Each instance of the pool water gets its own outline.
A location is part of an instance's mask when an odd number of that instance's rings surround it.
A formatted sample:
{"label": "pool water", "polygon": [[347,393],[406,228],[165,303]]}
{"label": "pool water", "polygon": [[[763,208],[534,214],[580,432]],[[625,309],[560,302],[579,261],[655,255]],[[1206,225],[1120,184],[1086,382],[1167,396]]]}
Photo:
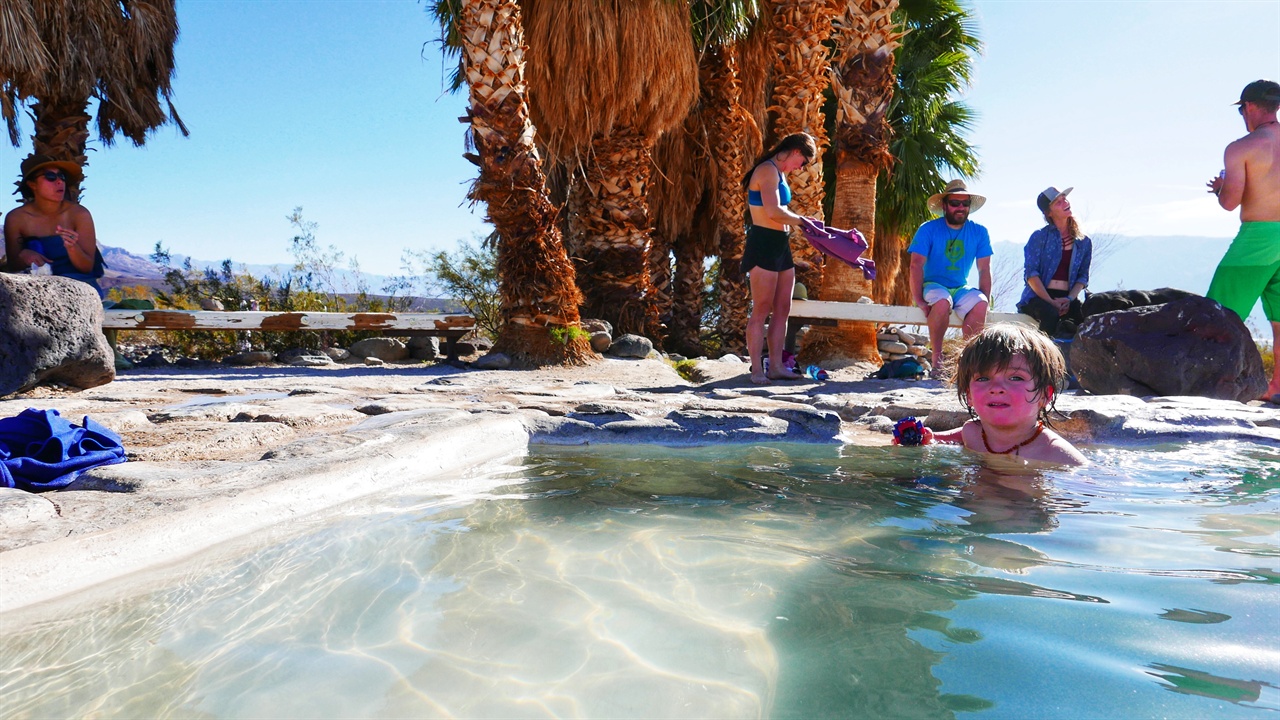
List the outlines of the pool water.
{"label": "pool water", "polygon": [[537,449],[514,465],[492,468],[447,486],[423,483],[264,535],[113,591],[51,605],[39,620],[5,624],[0,639],[0,717],[31,717],[955,717],[1275,717],[1280,708],[1280,450],[1242,442],[1178,448],[1092,449],[1092,467],[1027,475],[1000,470],[957,448],[910,449],[781,447]]}

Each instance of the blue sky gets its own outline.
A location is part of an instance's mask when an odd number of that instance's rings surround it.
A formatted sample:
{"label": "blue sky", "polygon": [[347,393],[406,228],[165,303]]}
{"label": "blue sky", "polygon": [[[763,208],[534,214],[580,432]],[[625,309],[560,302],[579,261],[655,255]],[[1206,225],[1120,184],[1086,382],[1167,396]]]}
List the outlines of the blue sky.
{"label": "blue sky", "polygon": [[[395,274],[403,249],[446,249],[486,227],[464,197],[475,169],[463,159],[465,96],[449,94],[436,31],[423,3],[407,0],[180,0],[174,103],[192,131],[188,139],[164,127],[142,148],[92,145],[84,202],[94,214],[101,242],[146,254],[159,240],[172,250],[202,259],[260,263],[288,263],[289,213],[296,205],[318,226],[318,239],[358,258],[365,272]],[[1046,185],[1077,188],[1071,198],[1087,232],[1096,234],[1232,236],[1237,217],[1218,208],[1202,185],[1221,168],[1223,146],[1245,132],[1232,104],[1245,83],[1260,77],[1280,78],[1280,0],[1082,1],[987,0],[972,3],[986,48],[967,99],[980,115],[971,139],[979,148],[984,171],[972,186],[991,200],[973,219],[989,226],[993,240],[1023,242],[1039,222],[1033,199]],[[0,164],[14,170],[30,148],[0,147]],[[1156,257],[1151,262],[1177,263],[1177,257]]]}

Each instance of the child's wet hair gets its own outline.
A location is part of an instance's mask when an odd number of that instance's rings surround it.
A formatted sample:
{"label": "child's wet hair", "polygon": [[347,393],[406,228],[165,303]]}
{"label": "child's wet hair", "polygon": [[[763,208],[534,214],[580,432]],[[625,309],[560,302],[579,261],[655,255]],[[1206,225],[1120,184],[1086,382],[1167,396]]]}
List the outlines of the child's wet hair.
{"label": "child's wet hair", "polygon": [[1005,369],[1016,355],[1022,354],[1025,358],[1037,392],[1044,398],[1046,388],[1053,388],[1046,407],[1041,409],[1040,420],[1047,422],[1049,413],[1055,411],[1056,398],[1066,387],[1068,373],[1065,360],[1053,341],[1039,330],[1015,323],[1000,323],[987,326],[967,342],[957,361],[954,379],[960,401],[973,417],[975,413],[968,396],[968,389],[973,377]]}

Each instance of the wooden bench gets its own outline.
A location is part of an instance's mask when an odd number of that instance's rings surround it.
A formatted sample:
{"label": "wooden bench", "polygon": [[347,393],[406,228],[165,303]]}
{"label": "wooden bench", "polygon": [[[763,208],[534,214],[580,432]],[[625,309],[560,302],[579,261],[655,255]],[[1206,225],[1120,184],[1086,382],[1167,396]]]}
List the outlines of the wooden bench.
{"label": "wooden bench", "polygon": [[450,315],[423,313],[369,313],[224,311],[152,310],[108,309],[104,311],[103,329],[111,340],[118,330],[146,330],[159,331],[182,330],[257,331],[285,332],[294,331],[374,331],[389,337],[436,336],[446,340],[445,355],[451,361],[457,360],[457,341],[475,329],[475,318],[468,315]]}
{"label": "wooden bench", "polygon": [[[802,300],[793,300],[790,318],[803,324],[818,325],[835,325],[841,321],[852,321],[899,325],[927,325],[927,320],[923,311],[913,306],[893,306],[876,304]],[[1030,316],[1018,313],[1001,313],[987,312],[987,323],[1012,322],[1038,327],[1038,322]],[[952,311],[949,326],[960,327],[962,322],[958,315]]]}

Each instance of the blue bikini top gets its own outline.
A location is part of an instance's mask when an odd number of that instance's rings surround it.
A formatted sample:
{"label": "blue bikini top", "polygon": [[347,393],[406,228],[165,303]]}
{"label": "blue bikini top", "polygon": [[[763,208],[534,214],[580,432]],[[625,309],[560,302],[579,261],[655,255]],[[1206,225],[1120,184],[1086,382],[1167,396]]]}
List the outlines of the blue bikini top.
{"label": "blue bikini top", "polygon": [[[778,186],[779,204],[783,206],[787,206],[792,198],[791,192],[786,180],[785,175],[779,170],[779,181]],[[748,190],[748,205],[764,207],[761,192],[757,190]],[[770,163],[777,167],[773,161],[769,160]]]}

